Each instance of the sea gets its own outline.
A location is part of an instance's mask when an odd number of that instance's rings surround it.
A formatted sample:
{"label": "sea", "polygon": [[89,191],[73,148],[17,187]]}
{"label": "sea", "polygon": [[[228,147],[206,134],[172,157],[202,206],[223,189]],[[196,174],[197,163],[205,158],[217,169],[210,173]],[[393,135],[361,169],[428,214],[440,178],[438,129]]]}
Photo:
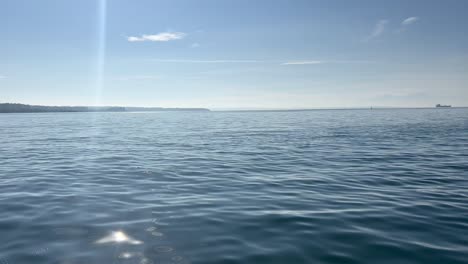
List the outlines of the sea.
{"label": "sea", "polygon": [[31,113],[23,114],[0,114],[0,264],[38,264],[173,263],[224,263],[347,263],[392,264],[418,263],[431,264],[468,263],[468,108],[408,109],[210,112]]}

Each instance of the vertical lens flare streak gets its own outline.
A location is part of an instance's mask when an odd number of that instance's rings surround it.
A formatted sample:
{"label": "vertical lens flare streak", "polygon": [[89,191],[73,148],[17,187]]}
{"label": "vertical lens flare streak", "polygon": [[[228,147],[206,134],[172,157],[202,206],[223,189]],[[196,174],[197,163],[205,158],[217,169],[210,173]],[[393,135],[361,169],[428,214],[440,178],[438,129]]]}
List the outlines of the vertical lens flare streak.
{"label": "vertical lens flare streak", "polygon": [[106,54],[106,27],[107,5],[107,0],[98,0],[98,17],[97,34],[98,32],[97,41],[97,47],[96,76],[95,99],[94,103],[96,106],[101,104],[102,96],[104,85],[105,58]]}

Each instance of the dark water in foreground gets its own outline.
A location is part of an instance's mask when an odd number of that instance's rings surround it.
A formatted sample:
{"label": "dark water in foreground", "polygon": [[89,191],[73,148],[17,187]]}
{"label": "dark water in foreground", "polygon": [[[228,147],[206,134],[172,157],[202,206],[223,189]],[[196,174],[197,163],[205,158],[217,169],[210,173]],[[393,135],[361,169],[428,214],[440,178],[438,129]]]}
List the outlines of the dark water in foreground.
{"label": "dark water in foreground", "polygon": [[0,114],[0,264],[37,263],[57,264],[156,263],[468,263],[468,109],[427,109],[423,110],[379,110],[283,112],[139,113],[88,113]]}

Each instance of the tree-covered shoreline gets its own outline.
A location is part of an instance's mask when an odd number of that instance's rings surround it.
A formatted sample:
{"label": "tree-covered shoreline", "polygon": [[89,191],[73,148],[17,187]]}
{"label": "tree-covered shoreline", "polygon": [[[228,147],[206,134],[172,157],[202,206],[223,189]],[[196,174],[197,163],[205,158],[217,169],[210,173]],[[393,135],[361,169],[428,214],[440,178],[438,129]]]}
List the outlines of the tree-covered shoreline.
{"label": "tree-covered shoreline", "polygon": [[91,106],[51,106],[33,105],[14,103],[0,103],[0,113],[33,113],[56,112],[125,112],[148,111],[209,111],[209,109],[201,108],[173,108],[151,107],[131,107],[109,106],[97,106],[99,107]]}

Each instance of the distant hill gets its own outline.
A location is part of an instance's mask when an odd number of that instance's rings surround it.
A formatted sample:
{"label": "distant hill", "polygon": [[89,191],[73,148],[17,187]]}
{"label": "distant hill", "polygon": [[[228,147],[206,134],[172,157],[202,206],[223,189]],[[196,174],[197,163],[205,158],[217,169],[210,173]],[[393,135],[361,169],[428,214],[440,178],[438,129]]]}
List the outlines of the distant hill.
{"label": "distant hill", "polygon": [[30,113],[53,112],[141,112],[148,111],[146,112],[167,111],[210,111],[209,109],[201,108],[173,108],[151,107],[130,107],[108,106],[102,106],[96,107],[92,106],[49,106],[33,105],[13,103],[0,103],[0,113]]}

